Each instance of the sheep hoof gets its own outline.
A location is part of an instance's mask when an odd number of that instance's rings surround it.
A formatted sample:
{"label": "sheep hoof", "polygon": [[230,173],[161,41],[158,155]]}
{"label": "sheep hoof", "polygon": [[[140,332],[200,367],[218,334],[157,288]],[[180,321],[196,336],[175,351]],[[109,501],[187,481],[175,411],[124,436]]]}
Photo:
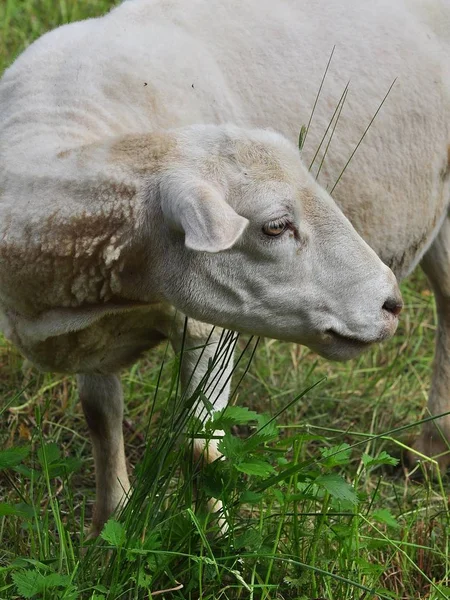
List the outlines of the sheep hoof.
{"label": "sheep hoof", "polygon": [[450,443],[440,437],[423,433],[415,442],[410,450],[406,453],[406,463],[413,477],[422,476],[434,478],[438,477],[438,471],[443,477],[450,466]]}

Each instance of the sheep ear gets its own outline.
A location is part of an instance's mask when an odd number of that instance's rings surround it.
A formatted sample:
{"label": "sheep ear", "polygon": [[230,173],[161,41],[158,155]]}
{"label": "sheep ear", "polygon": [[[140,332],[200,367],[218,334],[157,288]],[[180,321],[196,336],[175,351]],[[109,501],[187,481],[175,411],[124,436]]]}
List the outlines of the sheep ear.
{"label": "sheep ear", "polygon": [[164,216],[173,227],[185,233],[185,246],[192,250],[215,253],[231,248],[241,236],[250,221],[237,214],[225,200],[221,192],[207,182],[201,180],[197,181],[179,176],[166,176],[160,184],[161,200],[161,205]]}

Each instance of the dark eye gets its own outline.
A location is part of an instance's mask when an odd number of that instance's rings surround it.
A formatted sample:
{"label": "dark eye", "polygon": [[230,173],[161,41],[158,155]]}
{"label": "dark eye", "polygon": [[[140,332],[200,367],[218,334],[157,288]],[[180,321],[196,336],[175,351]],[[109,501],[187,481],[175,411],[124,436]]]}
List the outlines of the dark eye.
{"label": "dark eye", "polygon": [[285,232],[288,227],[288,222],[284,220],[278,221],[272,221],[264,225],[262,229],[265,234],[269,236],[275,237],[280,235]]}

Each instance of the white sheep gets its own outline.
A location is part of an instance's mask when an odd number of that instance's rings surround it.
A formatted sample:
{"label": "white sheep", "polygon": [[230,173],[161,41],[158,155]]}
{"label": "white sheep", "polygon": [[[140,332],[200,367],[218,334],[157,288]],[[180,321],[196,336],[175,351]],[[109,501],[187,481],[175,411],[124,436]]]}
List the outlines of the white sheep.
{"label": "white sheep", "polygon": [[[374,252],[402,278],[421,260],[436,288],[441,317],[439,351],[429,409],[434,415],[448,409],[447,379],[450,374],[446,336],[446,217],[449,198],[449,66],[448,7],[438,2],[423,4],[330,0],[326,9],[308,2],[257,0],[199,0],[187,6],[182,0],[129,0],[104,17],[64,26],[42,37],[19,57],[0,82],[0,308],[2,331],[41,369],[78,373],[81,400],[93,440],[97,482],[97,506],[93,528],[97,533],[129,487],[122,438],[122,395],[117,372],[165,337],[180,350],[185,315],[190,316],[181,375],[188,393],[197,387],[218,344],[218,331],[208,340],[212,325],[302,343],[331,358],[346,359],[394,333],[401,302],[395,278]],[[336,107],[339,120],[317,181],[307,171]],[[325,66],[335,45],[333,55],[306,139],[302,165],[294,144],[300,124],[308,122]],[[217,409],[227,405],[229,364],[210,398]],[[431,427],[425,430],[418,447],[426,453],[441,451],[442,440]],[[394,80],[393,87],[344,174],[344,167]],[[372,248],[361,239],[327,193],[339,178],[333,197]],[[438,423],[450,439],[449,417]],[[211,443],[207,459],[218,457],[217,448]],[[330,127],[319,156],[329,144]],[[443,469],[450,459],[439,458]],[[275,128],[284,136],[261,128]],[[192,378],[192,367],[202,357]]]}

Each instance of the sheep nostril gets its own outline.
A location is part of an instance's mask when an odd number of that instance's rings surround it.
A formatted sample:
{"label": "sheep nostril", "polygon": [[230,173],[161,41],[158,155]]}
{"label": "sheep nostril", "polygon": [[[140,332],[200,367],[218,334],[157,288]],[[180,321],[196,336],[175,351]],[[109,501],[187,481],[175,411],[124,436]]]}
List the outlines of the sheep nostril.
{"label": "sheep nostril", "polygon": [[382,308],[395,316],[399,315],[403,307],[403,303],[402,301],[397,299],[398,298],[389,298],[384,303]]}

